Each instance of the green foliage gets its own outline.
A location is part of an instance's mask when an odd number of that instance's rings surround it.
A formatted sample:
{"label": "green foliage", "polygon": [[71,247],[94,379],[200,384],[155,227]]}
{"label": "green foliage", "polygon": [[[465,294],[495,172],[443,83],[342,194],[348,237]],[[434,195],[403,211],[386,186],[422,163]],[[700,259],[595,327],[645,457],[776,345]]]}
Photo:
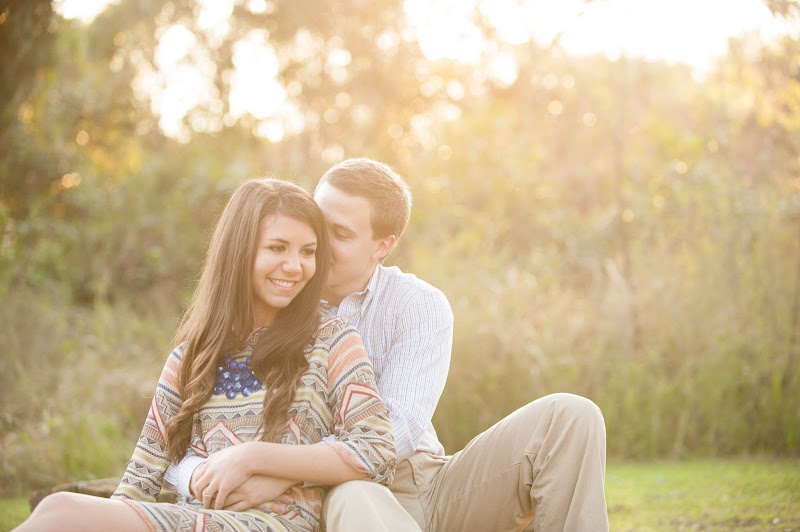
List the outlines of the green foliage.
{"label": "green foliage", "polygon": [[46,69],[52,62],[57,24],[50,0],[13,0],[0,4],[0,49],[4,50],[3,74],[0,78],[0,221],[7,225],[8,215],[14,216],[25,212],[25,203],[43,192],[48,184],[40,178],[52,162],[48,153],[36,153],[26,141],[36,133],[30,107],[25,104],[26,96],[35,91],[47,73]]}
{"label": "green foliage", "polygon": [[[34,488],[45,488],[71,480],[80,480],[118,476],[130,457],[135,440],[122,434],[120,424],[121,416],[116,415],[104,417],[92,414],[71,414],[66,417],[54,416],[44,412],[42,421],[37,426],[4,439],[5,451],[2,485],[4,493],[19,493],[19,486]],[[30,470],[35,463],[35,471]]]}
{"label": "green foliage", "polygon": [[122,302],[111,306],[99,303],[90,308],[77,307],[66,297],[57,293],[22,289],[6,296],[0,304],[0,343],[3,347],[4,370],[0,375],[0,400],[4,407],[0,421],[0,441],[2,468],[0,476],[0,495],[15,494],[73,480],[119,475],[129,458],[147,411],[159,372],[170,349],[171,322],[175,324],[178,312],[174,304],[152,296],[142,308],[131,308]]}

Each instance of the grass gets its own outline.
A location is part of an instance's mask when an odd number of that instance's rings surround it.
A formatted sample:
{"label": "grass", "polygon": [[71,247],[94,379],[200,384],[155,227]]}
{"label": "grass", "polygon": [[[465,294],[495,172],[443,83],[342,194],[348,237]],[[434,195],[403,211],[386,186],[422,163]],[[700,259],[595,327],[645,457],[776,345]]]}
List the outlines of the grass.
{"label": "grass", "polygon": [[28,498],[20,497],[21,498],[0,499],[0,531],[7,531],[21,523],[29,514]]}
{"label": "grass", "polygon": [[800,461],[783,460],[725,461],[705,461],[661,462],[638,464],[614,464],[607,467],[606,490],[611,531],[637,532],[670,530],[759,531],[800,531]]}
{"label": "grass", "polygon": [[[727,461],[717,460],[699,461],[610,464],[607,471],[606,490],[611,532],[628,532],[702,530],[748,532],[763,531],[777,532],[800,531],[800,460],[741,460]],[[28,504],[26,498],[0,499],[0,531],[8,531],[28,516]]]}

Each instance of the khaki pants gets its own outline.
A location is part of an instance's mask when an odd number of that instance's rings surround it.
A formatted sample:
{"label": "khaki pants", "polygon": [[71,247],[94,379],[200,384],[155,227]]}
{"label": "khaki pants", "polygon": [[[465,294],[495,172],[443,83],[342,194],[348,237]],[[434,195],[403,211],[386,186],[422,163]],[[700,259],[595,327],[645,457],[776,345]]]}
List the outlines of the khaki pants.
{"label": "khaki pants", "polygon": [[366,481],[347,482],[332,489],[324,501],[323,516],[329,532],[417,530],[451,532],[473,531],[478,532],[516,530],[555,531],[608,531],[608,523],[604,489],[606,438],[604,422],[599,408],[590,400],[570,394],[554,394],[529,403],[473,439],[463,450],[450,457],[418,453],[398,464],[395,478],[390,488]]}

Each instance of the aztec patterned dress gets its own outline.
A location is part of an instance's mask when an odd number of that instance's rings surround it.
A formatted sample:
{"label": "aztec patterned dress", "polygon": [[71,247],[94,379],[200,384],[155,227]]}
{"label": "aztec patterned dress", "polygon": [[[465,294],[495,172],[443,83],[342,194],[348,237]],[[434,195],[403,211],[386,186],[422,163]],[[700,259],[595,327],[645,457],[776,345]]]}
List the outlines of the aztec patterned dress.
{"label": "aztec patterned dress", "polygon": [[[315,338],[305,349],[309,367],[301,378],[280,443],[303,445],[316,443],[333,434],[336,442],[328,443],[349,465],[368,474],[371,480],[386,484],[392,480],[395,464],[394,446],[388,410],[378,394],[373,371],[356,329],[342,318],[325,318]],[[158,383],[148,416],[128,467],[112,498],[123,500],[136,510],[152,531],[315,531],[320,529],[320,518],[326,487],[317,485],[298,483],[290,489],[295,502],[287,514],[279,515],[256,508],[241,512],[206,510],[198,500],[186,497],[173,504],[155,502],[161,488],[164,473],[169,465],[165,450],[165,426],[168,420],[179,411],[181,400],[177,392],[178,374],[183,348],[179,345],[169,356]],[[259,431],[264,395],[270,391],[261,388],[248,397],[240,396],[228,400],[225,394],[215,396],[196,414],[190,447],[193,454],[205,457],[230,445],[259,439],[264,431]],[[243,361],[251,354],[256,334],[244,349],[231,355],[234,360]]]}

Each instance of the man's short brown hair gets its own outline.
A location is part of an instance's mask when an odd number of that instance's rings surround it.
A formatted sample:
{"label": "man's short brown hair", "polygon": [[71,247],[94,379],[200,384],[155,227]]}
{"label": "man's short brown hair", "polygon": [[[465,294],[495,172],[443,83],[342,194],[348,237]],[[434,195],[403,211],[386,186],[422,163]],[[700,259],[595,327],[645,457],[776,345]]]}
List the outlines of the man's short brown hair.
{"label": "man's short brown hair", "polygon": [[403,179],[386,164],[367,158],[346,159],[330,168],[322,177],[317,185],[317,188],[326,182],[345,193],[367,199],[371,209],[371,223],[374,239],[380,239],[393,235],[399,239],[407,224],[410,216],[412,196],[408,186]]}

